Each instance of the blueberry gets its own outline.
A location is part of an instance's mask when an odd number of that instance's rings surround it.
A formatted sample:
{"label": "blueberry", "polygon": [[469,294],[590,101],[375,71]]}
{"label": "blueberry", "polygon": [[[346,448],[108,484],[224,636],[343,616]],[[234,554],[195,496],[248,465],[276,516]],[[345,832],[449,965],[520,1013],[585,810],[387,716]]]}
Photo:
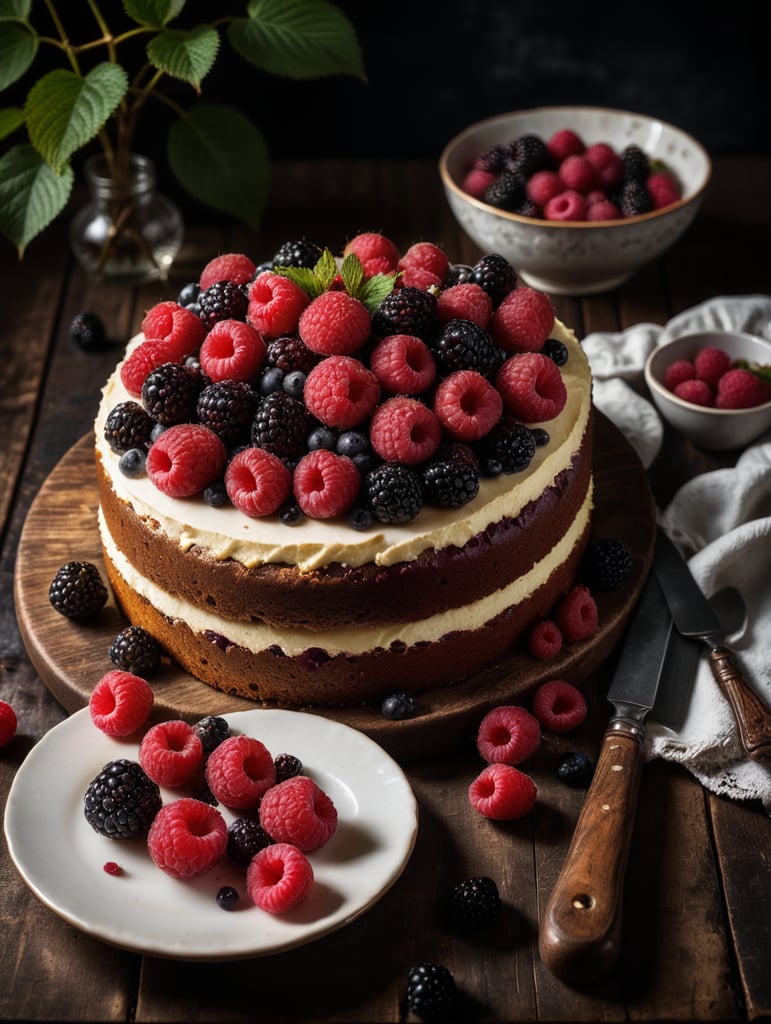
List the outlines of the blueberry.
{"label": "blueberry", "polygon": [[203,492],[203,499],[205,503],[211,507],[216,508],[221,507],[227,504],[229,500],[224,483],[220,482],[214,482],[205,488]]}
{"label": "blueberry", "polygon": [[184,285],[180,291],[176,302],[181,306],[187,307],[191,305],[196,304],[200,293],[200,285],[196,282],[192,281]]}
{"label": "blueberry", "polygon": [[307,440],[307,446],[309,450],[314,450],[323,449],[334,450],[336,446],[338,435],[336,431],[329,427],[325,426],[319,426],[310,433]]}
{"label": "blueberry", "polygon": [[284,371],[277,367],[270,367],[263,375],[260,381],[260,391],[264,396],[283,389]]}
{"label": "blueberry", "polygon": [[298,399],[302,399],[307,374],[299,370],[295,370],[288,373],[284,376],[282,384],[283,390],[292,397]]}
{"label": "blueberry", "polygon": [[219,889],[216,897],[218,905],[223,909],[230,910],[235,906],[239,899],[239,894],[236,889],[230,886],[224,886]]}
{"label": "blueberry", "polygon": [[140,477],[145,471],[146,455],[143,450],[136,448],[132,448],[127,451],[121,456],[118,464],[120,472],[127,477],[132,478]]}
{"label": "blueberry", "polygon": [[392,720],[397,720],[409,718],[415,713],[416,707],[416,703],[412,695],[405,692],[395,692],[385,697],[382,703],[381,708],[383,716]]}
{"label": "blueberry", "polygon": [[531,432],[536,445],[540,447],[548,444],[550,440],[550,436],[547,431],[542,428],[532,428]]}
{"label": "blueberry", "polygon": [[365,508],[358,507],[352,509],[348,515],[348,521],[350,526],[354,529],[363,531],[368,529],[373,525],[374,518],[370,510]]}
{"label": "blueberry", "polygon": [[154,443],[158,438],[164,432],[166,428],[163,424],[159,423],[155,423],[151,431],[150,436],[150,442]]}
{"label": "blueberry", "polygon": [[546,342],[543,348],[543,354],[552,359],[556,365],[561,366],[567,362],[568,356],[568,349],[563,343],[555,339],[550,338]]}
{"label": "blueberry", "polygon": [[281,508],[280,513],[279,512],[281,521],[284,525],[291,526],[295,525],[301,521],[304,517],[302,510],[296,503],[291,502]]}
{"label": "blueberry", "polygon": [[352,458],[357,455],[365,454],[369,449],[369,439],[367,435],[360,431],[350,430],[342,433],[337,442],[337,453]]}

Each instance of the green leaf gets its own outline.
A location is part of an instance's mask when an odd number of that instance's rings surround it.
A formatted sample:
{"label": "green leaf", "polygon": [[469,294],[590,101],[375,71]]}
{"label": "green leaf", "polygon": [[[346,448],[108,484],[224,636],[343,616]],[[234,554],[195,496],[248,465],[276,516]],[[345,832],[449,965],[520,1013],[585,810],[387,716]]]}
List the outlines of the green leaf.
{"label": "green leaf", "polygon": [[148,58],[153,66],[171,76],[186,82],[199,91],[202,79],[208,74],[215,61],[220,41],[218,32],[212,26],[201,25],[189,31],[173,30],[165,30],[151,40],[147,47]]}
{"label": "green leaf", "polygon": [[377,274],[365,280],[363,284],[358,298],[370,312],[374,311],[380,304],[393,290],[398,274]]}
{"label": "green leaf", "polygon": [[364,278],[364,271],[359,257],[354,253],[349,253],[344,258],[341,267],[341,276],[346,290],[352,297],[357,297],[361,288]]}
{"label": "green leaf", "polygon": [[278,275],[286,277],[296,284],[312,298],[319,296],[325,289],[313,269],[305,267],[290,267],[276,266],[273,271]]}
{"label": "green leaf", "polygon": [[20,259],[28,242],[41,232],[61,211],[67,203],[73,183],[73,172],[70,166],[66,167],[61,175],[57,175],[30,144],[23,144],[10,149],[0,160],[0,232],[16,245]]}
{"label": "green leaf", "polygon": [[141,25],[153,28],[162,28],[178,15],[185,5],[185,0],[124,0],[123,6],[127,15]]}
{"label": "green leaf", "polygon": [[24,116],[22,108],[10,107],[0,109],[0,139],[5,138],[12,133],[24,123]]}
{"label": "green leaf", "polygon": [[259,227],[269,188],[270,173],[267,148],[261,133],[244,115],[225,105],[201,103],[193,107],[172,126],[167,145],[167,153],[172,172],[185,189],[194,197],[210,207],[232,215],[257,231]]}
{"label": "green leaf", "polygon": [[9,18],[23,20],[28,20],[31,8],[32,0],[0,0],[0,21]]}
{"label": "green leaf", "polygon": [[362,55],[354,29],[345,15],[327,0],[250,0],[247,19],[233,19],[228,28],[228,38],[234,49],[249,62],[271,74],[296,79],[308,79],[337,74],[349,74],[365,80]]}
{"label": "green leaf", "polygon": [[118,64],[102,63],[93,68],[84,78],[68,70],[61,69],[50,72],[38,81],[29,92],[25,108],[25,115],[31,142],[57,172],[61,172],[72,154],[96,136],[125,94],[128,87],[128,80],[125,72]]}
{"label": "green leaf", "polygon": [[4,89],[22,77],[31,65],[36,55],[38,47],[38,41],[35,35],[22,25],[12,21],[0,21],[0,90]]}

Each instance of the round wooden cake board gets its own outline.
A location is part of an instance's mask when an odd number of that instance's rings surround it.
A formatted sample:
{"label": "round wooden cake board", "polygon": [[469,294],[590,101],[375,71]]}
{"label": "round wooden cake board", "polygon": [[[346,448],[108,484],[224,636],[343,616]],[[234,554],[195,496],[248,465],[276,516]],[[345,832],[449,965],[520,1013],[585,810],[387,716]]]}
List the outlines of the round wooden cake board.
{"label": "round wooden cake board", "polygon": [[[557,677],[582,685],[613,651],[648,573],[655,537],[655,507],[644,468],[624,437],[610,421],[597,412],[593,462],[595,485],[594,537],[613,535],[626,543],[633,555],[633,569],[622,589],[597,595],[599,630],[588,640],[566,645],[558,657],[544,662],[515,651],[483,672],[443,688],[419,694],[417,715],[399,722],[383,718],[378,705],[343,708],[300,708],[357,728],[382,745],[394,758],[408,760],[449,751],[474,736],[481,717],[497,704],[522,702],[538,684]],[[72,447],[50,474],[30,508],[20,540],[15,575],[15,598],[19,627],[31,661],[47,688],[69,713],[86,705],[95,684],[113,666],[108,653],[113,639],[128,623],[111,596],[97,620],[79,625],[56,612],[48,601],[48,587],[57,570],[69,560],[93,561],[106,579],[96,521],[98,500],[91,433]],[[151,681],[156,694],[156,715],[181,718],[193,722],[202,717],[254,708],[254,702],[219,692],[170,663],[166,662]]]}

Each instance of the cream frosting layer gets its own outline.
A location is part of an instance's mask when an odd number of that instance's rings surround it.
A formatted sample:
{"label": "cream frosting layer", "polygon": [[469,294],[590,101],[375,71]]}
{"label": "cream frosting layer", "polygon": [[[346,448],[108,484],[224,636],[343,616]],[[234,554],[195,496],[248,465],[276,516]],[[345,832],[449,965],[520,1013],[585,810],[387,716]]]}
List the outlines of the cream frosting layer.
{"label": "cream frosting layer", "polygon": [[[415,559],[423,550],[461,546],[504,516],[515,517],[531,501],[536,499],[571,462],[586,429],[591,409],[591,376],[587,359],[574,333],[557,319],[551,336],[568,346],[569,358],[561,369],[567,390],[567,404],[558,416],[544,424],[550,436],[549,444],[538,448],[528,470],[522,474],[481,480],[478,498],[458,510],[425,507],[415,521],[402,525],[375,524],[367,531],[354,531],[343,522],[306,519],[289,528],[276,517],[250,519],[231,506],[212,510],[200,497],[189,499],[172,498],[157,490],[147,477],[127,478],[118,469],[119,456],[111,450],[104,437],[104,425],[112,407],[132,399],[120,380],[120,363],[104,388],[95,424],[96,449],[117,496],[131,505],[136,514],[170,537],[184,551],[197,545],[215,559],[233,559],[250,568],[266,563],[295,565],[303,573],[335,563],[356,567],[371,562],[385,566]],[[126,356],[144,339],[139,335],[127,345]]]}
{"label": "cream frosting layer", "polygon": [[272,647],[279,647],[289,656],[299,655],[310,648],[322,648],[330,654],[360,655],[378,649],[387,649],[394,643],[409,646],[422,642],[434,642],[451,632],[477,630],[503,611],[524,601],[549,579],[552,573],[567,560],[588,525],[592,507],[592,487],[570,527],[548,554],[525,575],[474,603],[415,622],[386,624],[378,628],[349,626],[321,632],[287,628],[275,629],[263,623],[248,623],[226,619],[171,595],[137,572],[116,546],[100,510],[99,527],[104,549],[113,565],[133,591],[145,598],[158,611],[173,621],[182,621],[196,633],[211,631],[242,647],[255,652],[265,651]]}

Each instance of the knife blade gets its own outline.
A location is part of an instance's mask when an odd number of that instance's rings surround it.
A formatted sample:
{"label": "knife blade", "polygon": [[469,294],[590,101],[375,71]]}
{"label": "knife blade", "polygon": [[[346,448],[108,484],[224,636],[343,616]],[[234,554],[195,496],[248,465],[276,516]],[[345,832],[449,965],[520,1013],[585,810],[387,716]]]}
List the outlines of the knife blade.
{"label": "knife blade", "polygon": [[542,960],[555,976],[570,983],[586,983],[599,977],[612,968],[619,954],[624,879],[644,758],[645,718],[654,705],[674,630],[672,618],[655,577],[649,574],[631,618],[608,696],[614,710],[602,740],[595,771],[562,868],[546,908],[540,929],[539,947]]}
{"label": "knife blade", "polygon": [[737,722],[741,743],[749,757],[757,761],[771,758],[771,711],[746,678],[733,652],[725,643],[724,630],[712,606],[696,582],[687,564],[672,541],[660,530],[657,536],[652,566],[667,603],[676,627],[683,636],[702,641],[707,647],[711,670],[722,692],[729,702]]}

